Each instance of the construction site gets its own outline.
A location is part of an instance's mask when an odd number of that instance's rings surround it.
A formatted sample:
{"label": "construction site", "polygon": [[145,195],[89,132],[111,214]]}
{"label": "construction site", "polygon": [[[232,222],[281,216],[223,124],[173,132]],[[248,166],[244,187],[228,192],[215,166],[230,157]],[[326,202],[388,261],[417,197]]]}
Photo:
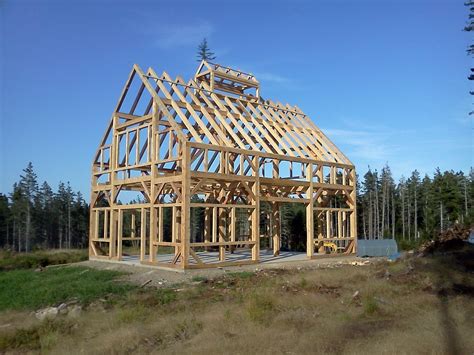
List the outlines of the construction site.
{"label": "construction site", "polygon": [[[165,72],[158,74],[150,67],[145,73],[137,64],[132,68],[93,160],[91,188],[89,250],[90,259],[121,261],[178,269],[204,268],[250,264],[284,259],[293,260],[310,259],[330,255],[355,253],[357,244],[356,207],[356,173],[354,165],[299,107],[262,98],[260,83],[254,75],[202,60],[193,78],[187,81],[180,77],[173,78]],[[281,241],[281,206],[288,203],[303,204],[305,211],[306,253],[295,253]]]}

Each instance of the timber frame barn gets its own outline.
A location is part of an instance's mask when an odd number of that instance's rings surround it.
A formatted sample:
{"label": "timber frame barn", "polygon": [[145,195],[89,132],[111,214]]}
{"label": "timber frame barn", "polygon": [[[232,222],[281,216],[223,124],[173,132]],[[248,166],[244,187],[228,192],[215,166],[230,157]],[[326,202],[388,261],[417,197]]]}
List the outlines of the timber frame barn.
{"label": "timber frame barn", "polygon": [[[281,244],[280,206],[285,203],[303,203],[306,211],[306,254],[308,258],[337,253],[353,254],[356,249],[356,172],[353,164],[298,107],[260,98],[260,82],[253,75],[202,60],[194,77],[187,82],[180,77],[173,79],[165,71],[159,76],[151,67],[145,72],[136,64],[132,69],[93,161],[90,212],[90,232],[89,253],[91,259],[127,260],[130,250],[136,250],[136,258],[140,263],[173,268],[186,269],[258,263],[264,240],[274,256],[279,255]],[[199,212],[203,223],[192,223],[192,214]],[[140,198],[125,200],[131,193]]]}

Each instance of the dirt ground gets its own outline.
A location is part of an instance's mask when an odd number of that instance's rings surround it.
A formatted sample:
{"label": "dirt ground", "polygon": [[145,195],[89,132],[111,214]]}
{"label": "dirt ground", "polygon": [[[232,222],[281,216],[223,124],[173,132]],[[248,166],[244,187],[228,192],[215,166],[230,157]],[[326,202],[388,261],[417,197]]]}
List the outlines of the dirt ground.
{"label": "dirt ground", "polygon": [[122,280],[137,284],[142,286],[145,282],[147,287],[166,287],[176,283],[186,282],[198,278],[214,279],[222,276],[228,273],[242,272],[246,271],[250,272],[262,270],[274,269],[293,270],[291,269],[304,270],[310,270],[320,268],[333,268],[355,264],[358,266],[369,263],[374,263],[385,258],[373,258],[369,259],[359,258],[355,256],[337,256],[318,259],[298,261],[287,261],[238,266],[188,270],[184,271],[168,270],[156,267],[143,265],[132,265],[111,261],[104,261],[90,260],[81,262],[74,265],[89,267],[104,270],[111,270],[122,271],[127,273]]}

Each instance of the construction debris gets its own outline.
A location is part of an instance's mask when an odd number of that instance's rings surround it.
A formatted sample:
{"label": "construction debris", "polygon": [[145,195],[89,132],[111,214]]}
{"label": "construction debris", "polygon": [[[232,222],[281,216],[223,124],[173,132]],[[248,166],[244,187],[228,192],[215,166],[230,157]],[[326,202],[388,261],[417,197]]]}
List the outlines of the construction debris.
{"label": "construction debris", "polygon": [[365,260],[363,261],[354,261],[350,264],[353,266],[363,266],[371,264],[369,260]]}
{"label": "construction debris", "polygon": [[452,228],[450,228],[440,233],[437,238],[426,242],[422,244],[418,250],[420,256],[425,256],[433,253],[450,251],[461,248],[464,246],[470,235],[474,231],[474,227],[471,228],[459,225],[456,225]]}

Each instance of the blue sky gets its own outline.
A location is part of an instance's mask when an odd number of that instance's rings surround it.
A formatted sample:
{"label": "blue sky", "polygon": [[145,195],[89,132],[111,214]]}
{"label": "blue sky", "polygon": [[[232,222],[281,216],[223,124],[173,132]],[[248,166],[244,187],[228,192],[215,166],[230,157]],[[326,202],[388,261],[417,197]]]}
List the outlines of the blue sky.
{"label": "blue sky", "polygon": [[368,165],[379,170],[387,161],[397,178],[414,170],[431,174],[436,167],[467,171],[473,164],[473,125],[467,113],[472,107],[467,76],[472,60],[465,53],[466,45],[474,39],[462,31],[468,13],[461,0],[357,0],[269,1],[48,1],[2,0],[0,4],[0,192],[8,192],[29,160],[33,162],[40,181],[46,180],[56,187],[59,181],[70,181],[73,187],[89,196],[90,166],[95,151],[133,63],[189,78],[196,69],[195,49],[203,37],[207,37],[211,48],[217,55],[217,62],[254,73],[261,82],[263,97],[298,105],[346,153],[363,175]]}

